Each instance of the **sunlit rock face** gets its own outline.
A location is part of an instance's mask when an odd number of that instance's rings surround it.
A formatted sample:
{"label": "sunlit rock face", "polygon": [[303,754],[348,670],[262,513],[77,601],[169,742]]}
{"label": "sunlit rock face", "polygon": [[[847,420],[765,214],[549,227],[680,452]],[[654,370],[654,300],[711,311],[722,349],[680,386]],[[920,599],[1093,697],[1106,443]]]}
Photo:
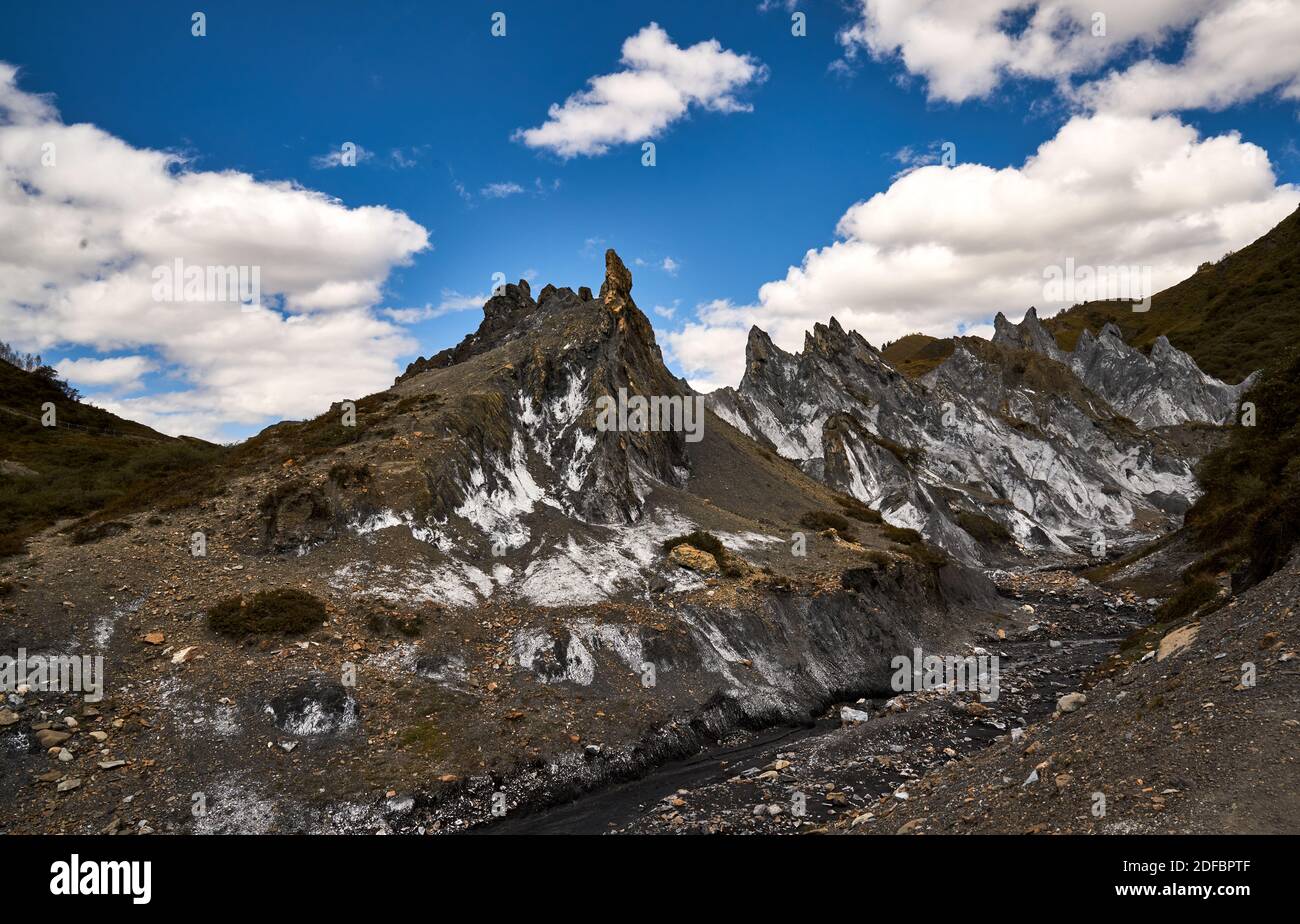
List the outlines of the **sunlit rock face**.
{"label": "sunlit rock face", "polygon": [[1126,344],[1118,327],[1108,322],[1095,337],[1090,330],[1083,330],[1072,353],[1061,351],[1050,333],[1043,327],[1032,307],[1019,325],[1011,325],[1001,313],[996,317],[994,343],[1027,349],[1066,364],[1087,387],[1105,399],[1118,412],[1144,428],[1191,423],[1225,424],[1233,418],[1243,393],[1255,383],[1256,374],[1237,384],[1225,383],[1201,371],[1191,357],[1173,346],[1165,336],[1158,337],[1148,355]]}
{"label": "sunlit rock face", "polygon": [[1019,326],[998,315],[994,342],[962,337],[944,362],[915,381],[904,376],[856,332],[846,332],[834,319],[808,333],[801,353],[784,352],[756,327],[748,337],[746,374],[738,389],[724,388],[710,395],[710,406],[720,417],[831,485],[880,510],[887,523],[915,529],[953,555],[968,562],[996,562],[1006,553],[1097,555],[1174,526],[1197,493],[1193,452],[1146,428],[1189,421],[1219,423],[1229,417],[1242,386],[1226,386],[1202,374],[1187,356],[1165,343],[1149,358],[1123,344],[1112,330],[1070,354],[1059,349],[1032,310]]}

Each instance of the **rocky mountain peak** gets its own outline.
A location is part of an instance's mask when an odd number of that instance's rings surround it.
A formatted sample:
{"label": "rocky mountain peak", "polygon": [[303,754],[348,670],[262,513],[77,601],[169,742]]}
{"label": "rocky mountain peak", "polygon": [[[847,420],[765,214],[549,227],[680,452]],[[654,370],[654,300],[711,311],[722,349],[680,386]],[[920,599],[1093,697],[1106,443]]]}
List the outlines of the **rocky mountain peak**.
{"label": "rocky mountain peak", "polygon": [[1013,324],[999,311],[994,320],[995,333],[993,343],[1031,351],[1059,360],[1064,355],[1057,345],[1053,336],[1042,324],[1037,314],[1036,308],[1031,306],[1025,314],[1020,324]]}
{"label": "rocky mountain peak", "polygon": [[1128,344],[1119,325],[1107,321],[1095,337],[1087,327],[1080,334],[1072,352],[1062,351],[1032,311],[1019,326],[995,322],[996,333],[993,342],[1029,350],[1057,361],[1068,367],[1083,384],[1108,402],[1117,411],[1145,428],[1193,422],[1221,424],[1231,418],[1241,395],[1255,382],[1253,377],[1232,386],[1202,372],[1193,359],[1162,336],[1157,339],[1148,355]]}
{"label": "rocky mountain peak", "polygon": [[630,272],[612,247],[605,252],[606,274],[600,289],[600,297],[606,306],[617,312],[622,303],[631,299],[632,277]]}
{"label": "rocky mountain peak", "polygon": [[1065,364],[1026,362],[1026,351],[1066,359],[1032,309],[1018,326],[999,316],[997,344],[966,337],[946,361],[918,381],[905,377],[859,335],[831,319],[807,332],[802,353],[784,353],[758,328],[749,332],[746,373],[739,388],[714,391],[708,402],[717,415],[822,480],[878,510],[894,526],[915,529],[959,559],[976,562],[1000,554],[986,544],[989,536],[1002,535],[1005,547],[1057,554],[1089,547],[1098,531],[1119,540],[1129,536],[1135,523],[1156,523],[1178,512],[1195,490],[1190,462],[1157,437],[1146,437],[1118,424],[1108,404],[1079,382]]}

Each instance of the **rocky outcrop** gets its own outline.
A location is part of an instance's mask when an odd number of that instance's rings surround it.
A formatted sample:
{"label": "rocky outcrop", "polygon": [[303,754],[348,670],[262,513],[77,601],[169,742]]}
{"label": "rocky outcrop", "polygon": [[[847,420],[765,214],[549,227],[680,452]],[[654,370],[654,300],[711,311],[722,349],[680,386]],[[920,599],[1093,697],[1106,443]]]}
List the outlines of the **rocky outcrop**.
{"label": "rocky outcrop", "polygon": [[997,345],[971,338],[958,339],[953,356],[918,381],[903,376],[856,332],[846,332],[835,319],[808,332],[801,354],[787,354],[756,328],[749,335],[745,375],[739,388],[712,393],[709,404],[719,416],[828,483],[879,510],[890,524],[915,529],[964,561],[989,561],[991,551],[976,537],[987,534],[992,519],[1025,551],[1095,553],[1172,525],[1197,492],[1189,458],[1159,438],[1137,432],[1050,355],[1050,337],[1032,313],[1021,329],[1001,322]]}
{"label": "rocky outcrop", "polygon": [[994,322],[995,332],[993,342],[1041,354],[1063,362],[1066,355],[1057,345],[1054,336],[1043,327],[1037,315],[1036,308],[1030,307],[1019,325],[1014,325],[999,311],[995,317]]}
{"label": "rocky outcrop", "polygon": [[1067,365],[1084,385],[1106,400],[1114,409],[1144,428],[1175,425],[1189,422],[1223,424],[1233,419],[1242,395],[1254,384],[1257,374],[1236,385],[1225,383],[1201,371],[1189,355],[1172,346],[1164,335],[1157,338],[1148,355],[1126,344],[1120,329],[1108,322],[1096,337],[1085,327],[1071,353],[1061,350],[1031,308],[1019,325],[1013,325],[1000,313],[996,316],[993,342],[1029,350]]}

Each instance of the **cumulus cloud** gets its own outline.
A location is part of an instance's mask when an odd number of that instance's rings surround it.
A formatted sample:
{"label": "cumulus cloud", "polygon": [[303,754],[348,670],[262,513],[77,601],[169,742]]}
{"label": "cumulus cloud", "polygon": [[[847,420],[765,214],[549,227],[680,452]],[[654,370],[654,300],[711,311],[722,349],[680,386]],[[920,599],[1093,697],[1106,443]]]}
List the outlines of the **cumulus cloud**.
{"label": "cumulus cloud", "polygon": [[107,387],[124,392],[136,390],[140,387],[142,377],[157,368],[156,364],[148,358],[140,355],[125,356],[100,359],[91,357],[64,360],[57,363],[55,367],[60,376],[75,385],[90,388]]}
{"label": "cumulus cloud", "polygon": [[919,167],[896,180],[888,189],[850,207],[838,222],[836,242],[807,252],[800,265],[790,267],[784,278],[762,285],[753,304],[713,301],[698,308],[695,321],[664,337],[667,349],[692,382],[735,384],[743,372],[744,344],[750,325],[759,324],[785,349],[800,349],[806,329],[832,315],[876,344],[919,330],[937,335],[979,332],[998,309],[1013,315],[1035,305],[1049,313],[1069,302],[1049,300],[1045,274],[1054,266],[1148,266],[1154,291],[1190,276],[1198,264],[1252,241],[1296,208],[1300,187],[1278,184],[1266,151],[1232,133],[1205,138],[1173,116],[1155,118],[1099,114],[1073,118],[1021,165],[999,169],[976,164]]}
{"label": "cumulus cloud", "polygon": [[908,72],[924,78],[931,98],[954,102],[987,96],[1007,75],[1062,80],[1094,69],[1139,44],[1157,43],[1177,30],[1189,26],[1207,12],[1224,5],[1224,0],[1143,0],[1105,17],[1103,30],[1097,30],[1099,9],[1095,0],[858,0],[859,18],[840,33],[839,39],[849,60],[864,50],[876,58],[898,57]]}
{"label": "cumulus cloud", "polygon": [[[166,431],[217,437],[227,425],[248,427],[272,418],[312,416],[336,400],[387,387],[397,371],[396,357],[415,348],[399,329],[372,313],[390,271],[429,246],[427,231],[399,211],[381,207],[348,208],[337,200],[289,182],[262,182],[240,172],[195,172],[177,155],[134,147],[90,124],[65,125],[47,99],[18,89],[15,68],[0,64],[0,327],[12,343],[48,353],[53,346],[77,344],[101,351],[151,352],[179,373],[185,386],[173,393],[132,400],[130,416]],[[260,273],[261,302],[250,306],[220,299],[154,300],[155,270],[179,260],[190,267],[243,267]]]}
{"label": "cumulus cloud", "polygon": [[752,107],[737,100],[736,93],[747,86],[761,82],[766,76],[766,68],[753,57],[724,49],[716,39],[700,42],[686,49],[675,45],[661,27],[654,22],[623,42],[620,71],[591,78],[588,88],[549,108],[547,120],[538,127],[517,130],[513,137],[530,147],[550,150],[564,158],[605,154],[611,145],[641,141],[655,136],[686,115],[691,106],[724,113],[747,111]]}
{"label": "cumulus cloud", "polygon": [[1236,0],[1210,12],[1196,24],[1182,59],[1173,63],[1145,59],[1080,88],[1075,97],[1091,108],[1134,113],[1155,113],[1202,107],[1218,109],[1276,90],[1286,99],[1300,99],[1300,0]]}

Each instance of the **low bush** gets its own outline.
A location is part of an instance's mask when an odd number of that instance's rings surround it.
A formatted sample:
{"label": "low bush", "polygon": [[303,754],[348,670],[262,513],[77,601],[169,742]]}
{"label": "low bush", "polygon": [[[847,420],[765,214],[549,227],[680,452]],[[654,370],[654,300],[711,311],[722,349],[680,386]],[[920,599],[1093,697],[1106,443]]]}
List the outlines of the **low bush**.
{"label": "low bush", "polygon": [[237,637],[262,634],[298,634],[320,626],[326,620],[325,604],[313,594],[294,588],[281,588],[258,592],[248,598],[237,596],[225,599],[208,610],[208,626],[219,634]]}

